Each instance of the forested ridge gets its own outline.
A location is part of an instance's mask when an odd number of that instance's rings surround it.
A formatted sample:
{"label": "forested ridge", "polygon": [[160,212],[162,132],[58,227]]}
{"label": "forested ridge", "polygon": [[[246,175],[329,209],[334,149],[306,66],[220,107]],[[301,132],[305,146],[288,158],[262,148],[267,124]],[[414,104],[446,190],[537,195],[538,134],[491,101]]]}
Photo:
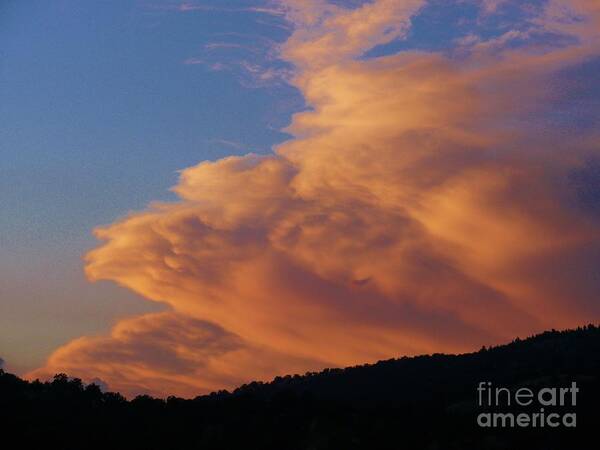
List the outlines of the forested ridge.
{"label": "forested ridge", "polygon": [[[327,369],[321,372],[279,377],[268,383],[255,382],[244,385],[232,392],[223,391],[186,400],[174,397],[158,399],[143,395],[129,401],[118,393],[104,392],[95,384],[88,385],[60,373],[50,382],[26,381],[0,370],[0,431],[5,442],[15,438],[19,448],[98,449],[296,449],[455,449],[460,450],[508,449],[539,450],[597,448],[597,428],[599,421],[600,327],[588,325],[574,330],[550,331],[525,339],[463,355],[437,354],[394,359],[342,369]],[[575,381],[579,388],[577,405],[571,408],[577,415],[577,427],[537,428],[483,428],[477,425],[476,417],[482,410],[477,401],[479,383],[488,382],[511,389],[569,386]]]}

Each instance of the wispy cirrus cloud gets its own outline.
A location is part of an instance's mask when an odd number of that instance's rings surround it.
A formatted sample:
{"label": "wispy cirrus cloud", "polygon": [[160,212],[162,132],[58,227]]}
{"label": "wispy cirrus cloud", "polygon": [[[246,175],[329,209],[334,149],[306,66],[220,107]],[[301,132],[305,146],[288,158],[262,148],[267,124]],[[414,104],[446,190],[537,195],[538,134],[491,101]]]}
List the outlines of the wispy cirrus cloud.
{"label": "wispy cirrus cloud", "polygon": [[[295,67],[290,82],[302,92],[311,109],[295,115],[287,131],[295,137],[268,154],[230,157],[184,169],[174,190],[179,201],[155,206],[95,231],[102,244],[86,256],[86,272],[91,280],[111,280],[171,309],[165,313],[123,320],[106,336],[79,339],[58,350],[32,377],[63,371],[82,377],[99,376],[113,388],[128,392],[174,393],[189,396],[279,374],[354,364],[400,355],[439,351],[464,351],[544,329],[577,325],[600,318],[598,266],[600,262],[600,226],[585,185],[595,179],[593,165],[600,153],[600,136],[595,129],[578,129],[555,118],[574,87],[564,74],[600,57],[600,10],[597,0],[551,1],[538,15],[535,25],[558,35],[543,46],[525,36],[518,47],[501,40],[491,47],[472,41],[473,49],[457,53],[407,50],[386,57],[360,59],[367,49],[406,35],[424,2],[376,1],[348,8],[318,0],[288,1],[281,3],[296,31],[281,48],[281,56]],[[592,108],[581,113],[597,121],[600,111]],[[561,4],[571,12],[560,17]]]}
{"label": "wispy cirrus cloud", "polygon": [[242,143],[236,141],[225,139],[210,139],[208,142],[221,145],[238,150],[248,150],[248,147]]}
{"label": "wispy cirrus cloud", "polygon": [[173,10],[185,13],[190,12],[208,12],[206,11],[217,12],[246,13],[255,13],[276,16],[281,16],[285,15],[285,10],[279,3],[274,1],[270,2],[260,3],[254,5],[244,6],[225,6],[220,2],[211,1],[211,2],[206,1],[204,2],[187,2],[173,3],[160,6],[161,9]]}
{"label": "wispy cirrus cloud", "polygon": [[199,58],[192,57],[184,60],[183,64],[188,65],[193,65],[204,64],[206,63],[203,59]]}
{"label": "wispy cirrus cloud", "polygon": [[186,65],[200,65],[212,71],[221,72],[229,72],[238,78],[239,83],[249,88],[273,87],[287,84],[293,75],[291,66],[280,59],[280,43],[258,35],[251,35],[242,33],[230,32],[228,33],[217,33],[218,40],[205,43],[198,51],[197,55],[187,58],[182,62]]}
{"label": "wispy cirrus cloud", "polygon": [[209,50],[222,49],[242,49],[251,51],[255,51],[257,49],[240,44],[236,43],[220,42],[212,42],[214,43],[209,43],[204,45],[204,48]]}

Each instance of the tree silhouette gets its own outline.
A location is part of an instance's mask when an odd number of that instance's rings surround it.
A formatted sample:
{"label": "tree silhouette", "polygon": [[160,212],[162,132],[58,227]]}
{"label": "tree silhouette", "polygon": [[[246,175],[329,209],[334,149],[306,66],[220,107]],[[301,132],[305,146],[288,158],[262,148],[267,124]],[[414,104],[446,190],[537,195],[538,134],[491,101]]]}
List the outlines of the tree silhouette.
{"label": "tree silhouette", "polygon": [[[85,385],[80,379],[58,374],[49,382],[25,381],[0,369],[0,428],[5,442],[17,442],[19,448],[82,449],[275,449],[279,450],[312,449],[455,449],[459,450],[512,449],[547,450],[588,448],[596,437],[598,412],[600,364],[600,328],[591,325],[568,331],[550,331],[525,339],[463,355],[434,354],[381,361],[375,364],[276,377],[271,383],[255,382],[246,384],[231,392],[221,391],[189,400],[169,396],[165,401],[143,394],[130,401],[117,393],[105,392],[96,384]],[[477,427],[475,418],[479,411],[476,401],[476,387],[482,380],[514,389],[520,387],[566,386],[576,380],[582,394],[577,403],[577,425],[576,429],[560,428],[489,429]]]}

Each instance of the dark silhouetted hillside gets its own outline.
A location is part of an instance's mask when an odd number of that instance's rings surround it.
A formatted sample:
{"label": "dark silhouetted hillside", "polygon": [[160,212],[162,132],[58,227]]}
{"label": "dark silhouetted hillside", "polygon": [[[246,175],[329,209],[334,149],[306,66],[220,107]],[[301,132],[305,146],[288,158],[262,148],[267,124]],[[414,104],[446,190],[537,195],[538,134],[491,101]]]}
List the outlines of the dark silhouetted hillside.
{"label": "dark silhouetted hillside", "polygon": [[[188,400],[171,397],[165,400],[142,396],[130,401],[115,393],[104,393],[95,385],[84,386],[79,380],[58,374],[52,382],[27,382],[0,370],[0,430],[3,443],[16,439],[11,448],[90,449],[262,449],[286,450],[305,449],[409,449],[467,450],[504,449],[543,450],[563,449],[578,450],[597,448],[597,426],[599,422],[600,328],[590,325],[576,330],[547,332],[527,339],[465,355],[435,355],[389,360],[375,364],[277,378],[269,383],[250,382],[231,393],[225,391]],[[569,387],[575,381],[579,389],[576,406],[560,409],[556,412],[574,411],[577,415],[577,427],[480,428],[476,422],[477,415],[485,410],[477,404],[477,385],[485,381],[515,390],[519,388]],[[533,407],[521,409],[529,413],[538,411]]]}

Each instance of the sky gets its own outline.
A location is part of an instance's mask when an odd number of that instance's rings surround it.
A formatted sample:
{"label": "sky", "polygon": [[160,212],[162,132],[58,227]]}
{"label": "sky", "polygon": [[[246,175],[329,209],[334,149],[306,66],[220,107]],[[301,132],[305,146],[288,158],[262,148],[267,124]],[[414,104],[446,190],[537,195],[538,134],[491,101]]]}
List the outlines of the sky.
{"label": "sky", "polygon": [[[178,4],[115,0],[99,3],[75,1],[6,1],[0,4],[0,353],[17,373],[40,365],[54,348],[81,334],[105,332],[116,318],[160,308],[108,283],[89,284],[84,276],[82,257],[96,242],[91,231],[153,201],[173,199],[168,189],[177,182],[177,171],[207,159],[252,151],[264,153],[288,136],[280,130],[289,122],[291,112],[303,107],[303,98],[291,87],[278,82],[266,86],[238,67],[216,71],[201,64],[185,64],[189,60],[203,58],[207,64],[257,62],[256,53],[268,63],[264,47],[272,40],[283,40],[287,32],[272,16],[244,11],[180,11]],[[249,50],[224,47],[242,42]]]}
{"label": "sky", "polygon": [[96,379],[129,396],[142,394],[191,396],[274,376],[422,353],[469,351],[547,329],[570,327],[598,321],[600,314],[600,126],[600,2],[596,0],[439,0],[174,2],[176,1],[2,2],[0,15],[0,354],[8,369],[32,378],[47,378],[61,371],[88,381]]}

